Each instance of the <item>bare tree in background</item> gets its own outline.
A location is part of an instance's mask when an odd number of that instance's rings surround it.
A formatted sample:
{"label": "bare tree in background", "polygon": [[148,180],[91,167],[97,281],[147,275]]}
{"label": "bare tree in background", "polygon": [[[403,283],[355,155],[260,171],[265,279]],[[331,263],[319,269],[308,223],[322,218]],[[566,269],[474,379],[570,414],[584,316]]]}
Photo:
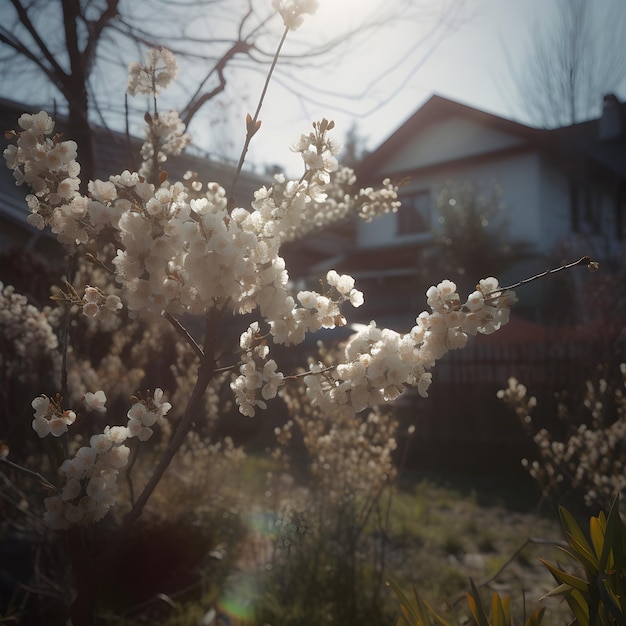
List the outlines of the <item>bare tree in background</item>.
{"label": "bare tree in background", "polygon": [[522,106],[525,117],[532,123],[549,128],[569,125],[599,116],[602,109],[603,96],[616,90],[626,76],[626,5],[621,2],[603,2],[599,0],[557,0],[554,7],[555,17],[546,23],[535,23],[528,49],[528,55],[517,63],[509,56],[509,64],[516,101]]}
{"label": "bare tree in background", "polygon": [[[249,76],[264,75],[272,59],[283,26],[269,0],[57,0],[4,0],[0,7],[0,80],[11,89],[11,98],[47,106],[54,104],[57,111],[68,114],[72,137],[80,145],[84,179],[92,178],[93,164],[90,123],[94,122],[117,129],[123,129],[130,113],[118,104],[125,85],[127,63],[149,46],[165,46],[177,54],[181,68],[181,88],[172,107],[178,109],[184,122],[188,125],[209,102],[227,93],[232,70],[247,71]],[[336,59],[364,41],[383,26],[401,20],[414,19],[432,25],[409,47],[415,56],[426,57],[459,17],[462,0],[412,2],[408,0],[393,0],[373,13],[355,17],[345,29],[320,39],[319,34],[300,37],[281,57],[282,66],[274,79],[283,86],[299,92],[302,98],[307,98],[307,87],[300,77],[304,69],[331,69]],[[241,88],[222,108],[234,108],[229,104],[241,105]],[[131,111],[131,122],[144,113]],[[331,101],[333,95],[317,92]],[[316,93],[309,86],[308,95]]]}

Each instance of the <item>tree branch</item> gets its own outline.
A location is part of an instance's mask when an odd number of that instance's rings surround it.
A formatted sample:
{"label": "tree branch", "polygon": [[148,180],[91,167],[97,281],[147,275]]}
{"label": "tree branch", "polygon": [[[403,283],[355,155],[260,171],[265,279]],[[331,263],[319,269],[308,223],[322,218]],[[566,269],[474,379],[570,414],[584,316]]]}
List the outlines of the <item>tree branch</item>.
{"label": "tree branch", "polygon": [[[224,74],[225,66],[238,54],[248,54],[253,45],[242,40],[237,40],[221,58],[217,63],[208,73],[188,103],[181,112],[180,117],[184,124],[188,126],[192,118],[205,103],[213,98],[226,88],[226,80]],[[201,90],[213,73],[217,73],[219,79],[219,83],[214,89],[209,92],[199,95]]]}
{"label": "tree branch", "polygon": [[95,53],[101,36],[104,29],[108,27],[111,21],[116,17],[119,3],[119,0],[107,0],[107,4],[106,8],[100,15],[97,20],[86,21],[89,33],[88,39],[83,52],[83,62],[87,73],[90,73],[95,57]]}
{"label": "tree branch", "polygon": [[59,65],[54,56],[49,49],[32,23],[28,15],[27,8],[26,10],[19,0],[11,0],[12,3],[18,15],[20,22],[26,29],[33,38],[42,54],[51,66],[54,73],[58,76],[60,81],[63,82],[68,76],[60,65]]}

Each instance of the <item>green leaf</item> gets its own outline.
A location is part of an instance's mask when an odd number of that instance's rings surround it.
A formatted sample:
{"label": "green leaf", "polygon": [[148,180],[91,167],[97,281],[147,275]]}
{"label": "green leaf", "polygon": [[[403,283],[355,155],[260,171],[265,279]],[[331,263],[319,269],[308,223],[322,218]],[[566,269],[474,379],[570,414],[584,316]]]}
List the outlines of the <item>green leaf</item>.
{"label": "green leaf", "polygon": [[582,544],[572,535],[566,532],[566,536],[573,552],[567,552],[582,564],[589,573],[592,578],[598,574],[599,570],[599,562],[588,542],[585,540]]}
{"label": "green leaf", "polygon": [[572,590],[566,597],[569,607],[577,622],[578,626],[589,626],[590,621],[589,618],[589,605],[582,593],[576,590]]}
{"label": "green leaf", "polygon": [[547,567],[558,583],[564,583],[584,593],[588,593],[589,585],[586,581],[559,569],[550,563],[542,559],[538,560]]}
{"label": "green leaf", "polygon": [[503,601],[497,593],[494,593],[492,597],[491,610],[491,618],[492,626],[510,626],[510,615],[508,609],[508,597]]}
{"label": "green leaf", "polygon": [[401,607],[400,607],[409,625],[414,626],[418,626],[419,622],[419,617],[410,600],[396,583],[389,579],[385,583],[391,587],[400,601]]}
{"label": "green leaf", "polygon": [[560,595],[564,596],[572,592],[572,586],[562,583],[552,590],[544,595],[540,599],[542,600],[546,598],[553,597]]}
{"label": "green leaf", "polygon": [[473,616],[478,626],[490,626],[487,616],[482,603],[478,589],[472,578],[470,578],[471,591],[466,594],[467,601]]}
{"label": "green leaf", "polygon": [[603,549],[600,557],[599,566],[600,572],[605,572],[610,568],[614,566],[616,560],[623,562],[624,557],[623,532],[623,523],[619,514],[619,494],[615,499],[612,505],[606,522],[606,526]]}
{"label": "green leaf", "polygon": [[606,606],[607,613],[614,618],[615,622],[612,620],[608,620],[612,623],[616,623],[620,626],[626,626],[626,618],[620,605],[620,599],[609,589],[605,586],[606,580],[598,580],[598,586],[602,600]]}
{"label": "green leaf", "polygon": [[507,625],[511,624],[510,602],[510,598],[509,596],[505,596],[505,597],[502,601],[503,610],[504,612]]}
{"label": "green leaf", "polygon": [[443,617],[438,614],[426,600],[423,600],[423,603],[426,607],[430,613],[441,626],[452,626],[450,622]]}
{"label": "green leaf", "polygon": [[575,539],[577,543],[585,547],[588,552],[592,551],[583,532],[573,516],[569,513],[565,507],[559,505],[559,512],[563,528],[566,534],[571,536]]}
{"label": "green leaf", "polygon": [[[596,556],[600,560],[603,553],[603,548],[605,544],[605,539],[606,521],[602,522],[599,518],[591,517],[589,526],[590,530],[590,535]],[[598,570],[602,570],[602,566],[600,565]]]}
{"label": "green leaf", "polygon": [[542,620],[545,612],[545,607],[538,607],[528,618],[525,623],[525,626],[540,626]]}

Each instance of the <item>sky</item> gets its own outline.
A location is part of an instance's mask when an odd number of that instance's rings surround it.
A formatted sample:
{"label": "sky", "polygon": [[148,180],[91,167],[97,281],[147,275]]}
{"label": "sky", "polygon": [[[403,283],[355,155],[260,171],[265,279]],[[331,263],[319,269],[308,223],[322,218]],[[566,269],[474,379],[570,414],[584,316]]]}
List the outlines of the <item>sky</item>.
{"label": "sky", "polygon": [[[509,56],[520,68],[537,24],[548,24],[554,16],[555,0],[465,0],[459,13],[454,13],[455,0],[412,0],[411,6],[438,6],[439,10],[418,20],[400,14],[395,22],[386,25],[385,19],[391,7],[403,0],[321,0],[317,14],[306,17],[302,26],[289,34],[283,52],[286,56],[296,52],[303,41],[316,42],[372,21],[378,26],[362,37],[340,48],[330,67],[283,71],[280,61],[260,115],[263,125],[253,140],[247,161],[258,168],[275,163],[297,176],[301,167],[299,156],[289,150],[301,132],[308,132],[311,122],[325,117],[335,120],[339,139],[355,123],[369,150],[376,148],[433,94],[441,95],[511,119],[527,122],[514,94]],[[209,123],[199,116],[190,129],[195,143],[202,148],[222,146],[222,153],[236,159],[243,141],[245,112],[253,112],[263,83],[262,73],[235,73],[228,78],[237,88],[220,104],[233,118],[223,125]],[[626,12],[624,0],[594,0],[594,6],[605,5],[615,11]],[[1,81],[0,96],[10,97],[20,92],[18,86]],[[123,92],[125,76],[116,82],[107,80],[107,88],[111,93]],[[431,32],[433,22],[446,19],[444,27],[420,44],[424,36]],[[0,19],[9,6],[0,0]],[[626,98],[624,84],[617,93]],[[198,23],[199,34],[208,27]],[[220,27],[213,25],[216,35]]]}
{"label": "sky", "polygon": [[[338,58],[331,71],[311,72],[307,79],[312,88],[304,90],[300,99],[289,94],[277,85],[271,85],[262,113],[263,126],[250,153],[252,161],[263,162],[270,152],[280,164],[290,170],[299,166],[297,155],[280,154],[269,148],[279,142],[288,147],[301,132],[308,131],[310,122],[326,117],[336,122],[340,137],[355,123],[368,148],[372,150],[394,131],[432,95],[436,93],[506,117],[518,118],[512,93],[504,93],[508,66],[503,54],[503,40],[514,56],[519,54],[534,18],[545,13],[546,0],[466,0],[459,14],[453,16],[454,26],[443,30],[412,51],[416,43],[432,29],[433,19],[425,19],[422,24],[410,21],[387,25]],[[382,7],[390,5],[380,0],[321,0],[317,14],[307,17],[300,29],[290,34],[284,52],[301,37],[305,39],[357,26],[370,14],[383,17]],[[324,96],[329,93],[345,92],[346,97]],[[442,6],[455,4],[441,0]]]}

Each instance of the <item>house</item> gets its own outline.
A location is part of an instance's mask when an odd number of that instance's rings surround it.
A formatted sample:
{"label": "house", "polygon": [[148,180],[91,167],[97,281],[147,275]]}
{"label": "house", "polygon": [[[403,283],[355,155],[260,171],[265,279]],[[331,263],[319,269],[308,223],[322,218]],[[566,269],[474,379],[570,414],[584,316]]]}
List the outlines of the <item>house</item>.
{"label": "house", "polygon": [[[29,211],[24,199],[29,190],[24,186],[16,186],[12,174],[3,161],[0,165],[0,253],[13,246],[47,254],[58,253],[59,248],[53,235],[47,231],[39,231],[26,222]],[[139,151],[143,140],[135,137],[128,138],[126,134],[95,126],[94,131],[95,176],[106,181],[111,174],[121,173],[125,169],[136,170]],[[188,171],[198,172],[198,180],[205,182],[216,181],[225,186],[232,181],[235,171],[235,166],[209,159],[189,149],[178,157],[172,157],[167,163],[168,174],[172,180],[183,180],[184,173]],[[4,137],[4,132],[18,128],[17,120],[23,112],[38,112],[38,108],[0,98],[0,127],[2,131],[1,152],[9,142]],[[269,176],[261,176],[244,170],[239,180],[235,196],[242,202],[249,203],[257,189],[268,183]],[[56,123],[55,130],[63,130],[66,120],[61,116],[54,116]]]}
{"label": "house", "polygon": [[[626,231],[626,110],[612,95],[605,99],[605,115],[600,119],[552,130],[530,127],[442,97],[434,95],[356,168],[359,186],[374,186],[387,176],[400,185],[401,209],[373,221],[353,223],[352,239],[327,263],[354,276],[367,297],[364,318],[397,318],[398,324],[410,324],[417,307],[424,306],[424,291],[432,282],[451,277],[467,289],[485,274],[494,275],[509,283],[587,254],[599,260],[604,268],[617,266],[623,254]],[[433,231],[441,230],[442,202],[449,207],[458,201],[459,188],[470,185],[479,203],[490,199],[498,203],[483,230],[493,236],[496,228],[508,232],[509,240],[526,244],[519,261],[505,268],[494,253],[481,262],[466,260],[466,276],[440,275],[433,261]],[[557,303],[577,296],[570,283],[580,278],[566,275],[559,281],[528,286],[520,311],[534,322],[546,322],[550,312],[562,324],[564,312],[555,310]],[[485,242],[470,257],[490,252],[489,236]],[[422,267],[436,268],[429,276],[419,276]],[[317,275],[323,264],[315,257]],[[557,282],[563,293],[555,293]]]}
{"label": "house", "polygon": [[[600,261],[601,273],[591,274],[581,267],[522,287],[509,325],[495,335],[471,339],[467,349],[449,352],[435,368],[427,400],[406,393],[396,405],[401,421],[417,427],[409,458],[418,466],[489,470],[518,466],[520,457],[533,453],[521,428],[496,397],[497,390],[505,387],[509,376],[516,375],[540,401],[536,422],[549,428],[555,425],[556,405],[555,393],[565,389],[574,396],[600,371],[607,376],[619,375],[619,368],[610,369],[623,358],[617,338],[623,334],[625,310],[618,319],[613,303],[623,295],[623,287],[608,270],[623,270],[626,235],[626,108],[613,97],[606,97],[603,118],[552,130],[534,128],[434,95],[356,168],[358,187],[375,186],[388,177],[399,186],[401,209],[369,222],[354,219],[329,235],[317,234],[317,247],[308,254],[311,285],[330,267],[353,276],[365,296],[365,305],[350,313],[350,320],[369,321],[406,332],[426,305],[425,290],[446,277],[456,281],[463,296],[481,278],[492,274],[507,285],[587,254]],[[474,223],[459,222],[468,232],[456,232],[452,245],[465,247],[465,273],[448,274],[449,267],[440,267],[440,219],[451,206],[462,212],[475,210]],[[527,244],[503,267],[504,254],[489,254],[496,245],[496,235],[505,233],[510,241]],[[297,245],[301,268],[306,266],[301,257],[315,241]],[[481,212],[486,205],[492,211],[488,225]],[[606,286],[613,282],[602,295],[597,286]],[[598,370],[600,364],[611,363],[610,368]]]}

